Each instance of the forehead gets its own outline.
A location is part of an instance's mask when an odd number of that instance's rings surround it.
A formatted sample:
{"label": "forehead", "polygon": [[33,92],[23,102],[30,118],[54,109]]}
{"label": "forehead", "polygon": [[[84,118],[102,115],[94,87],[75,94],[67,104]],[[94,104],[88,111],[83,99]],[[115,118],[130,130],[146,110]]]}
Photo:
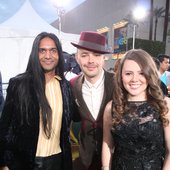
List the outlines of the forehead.
{"label": "forehead", "polygon": [[56,47],[56,45],[54,41],[55,40],[50,39],[52,38],[46,37],[42,39],[41,38],[39,46],[41,47],[44,46],[49,46],[52,47],[50,46]]}
{"label": "forehead", "polygon": [[122,71],[140,71],[141,69],[138,63],[132,60],[125,60],[124,65],[123,63]]}
{"label": "forehead", "polygon": [[169,61],[169,58],[164,58],[163,62],[165,63],[169,63],[170,59]]}

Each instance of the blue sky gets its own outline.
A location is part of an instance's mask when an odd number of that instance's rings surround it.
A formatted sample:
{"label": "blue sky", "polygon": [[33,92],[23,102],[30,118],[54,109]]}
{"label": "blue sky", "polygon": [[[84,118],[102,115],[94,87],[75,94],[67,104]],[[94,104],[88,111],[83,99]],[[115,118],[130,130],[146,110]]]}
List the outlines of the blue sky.
{"label": "blue sky", "polygon": [[[45,20],[49,23],[51,23],[57,19],[57,10],[54,4],[54,1],[56,1],[58,0],[33,0],[29,0],[32,6],[39,15]],[[17,12],[22,6],[26,0],[0,0],[0,23],[4,22]],[[67,2],[67,4],[65,4],[64,8],[66,12],[74,8],[86,0],[66,0]],[[63,2],[65,0],[59,0],[57,1]]]}

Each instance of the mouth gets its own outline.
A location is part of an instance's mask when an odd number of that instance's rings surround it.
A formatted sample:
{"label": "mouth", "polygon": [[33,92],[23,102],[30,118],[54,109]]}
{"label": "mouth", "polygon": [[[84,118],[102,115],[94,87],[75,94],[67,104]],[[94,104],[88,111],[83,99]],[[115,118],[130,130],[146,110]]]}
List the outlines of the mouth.
{"label": "mouth", "polygon": [[44,61],[45,64],[48,65],[52,64],[54,62],[50,61]]}
{"label": "mouth", "polygon": [[130,85],[131,89],[137,89],[142,85],[138,84],[132,84]]}
{"label": "mouth", "polygon": [[85,67],[89,70],[95,69],[97,67],[95,66],[87,66]]}

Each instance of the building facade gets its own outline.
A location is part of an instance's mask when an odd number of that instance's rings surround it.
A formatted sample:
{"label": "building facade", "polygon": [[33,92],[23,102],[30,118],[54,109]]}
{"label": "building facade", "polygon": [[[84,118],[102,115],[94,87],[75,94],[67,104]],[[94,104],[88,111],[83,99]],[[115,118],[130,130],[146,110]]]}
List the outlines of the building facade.
{"label": "building facade", "polygon": [[[102,31],[103,29],[107,30],[108,44],[109,48],[113,48],[114,44],[113,38],[114,36],[114,32],[113,25],[127,18],[133,11],[136,7],[140,5],[145,6],[147,10],[147,16],[140,21],[136,21],[137,26],[135,34],[136,33],[135,37],[143,39],[149,39],[150,19],[149,15],[150,7],[151,0],[118,0],[120,1],[114,0],[86,0],[76,8],[69,12],[63,15],[61,19],[62,25],[62,30],[63,32],[79,34],[82,31]],[[156,36],[156,41],[162,41],[163,39],[164,17],[158,17]],[[165,8],[166,4],[166,0],[153,0],[153,9]],[[170,35],[167,33],[166,54],[170,55]],[[127,35],[130,39],[133,35],[133,24],[128,24],[128,28]],[[153,18],[152,40],[154,39],[155,17],[154,15]],[[58,29],[58,20],[51,24]],[[168,23],[168,30],[170,30],[170,23]]]}

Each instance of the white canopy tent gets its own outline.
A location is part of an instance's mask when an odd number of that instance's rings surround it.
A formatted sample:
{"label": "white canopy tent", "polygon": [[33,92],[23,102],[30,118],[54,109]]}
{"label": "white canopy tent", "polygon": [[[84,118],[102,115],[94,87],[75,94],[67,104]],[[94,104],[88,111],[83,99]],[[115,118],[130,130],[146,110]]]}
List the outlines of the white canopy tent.
{"label": "white canopy tent", "polygon": [[33,41],[38,34],[43,31],[50,32],[55,34],[59,37],[62,44],[63,51],[65,51],[69,53],[73,53],[77,51],[76,50],[70,43],[71,42],[77,42],[79,38],[79,35],[73,34],[69,34],[61,32],[59,36],[58,32],[59,33],[57,29],[56,29],[50,25],[39,16],[32,7],[29,1],[30,0],[26,0],[26,1],[19,11],[13,16],[9,19],[0,25],[0,70],[2,74],[2,78],[3,82],[8,82],[10,78],[24,71],[25,71],[28,60],[32,45]]}

